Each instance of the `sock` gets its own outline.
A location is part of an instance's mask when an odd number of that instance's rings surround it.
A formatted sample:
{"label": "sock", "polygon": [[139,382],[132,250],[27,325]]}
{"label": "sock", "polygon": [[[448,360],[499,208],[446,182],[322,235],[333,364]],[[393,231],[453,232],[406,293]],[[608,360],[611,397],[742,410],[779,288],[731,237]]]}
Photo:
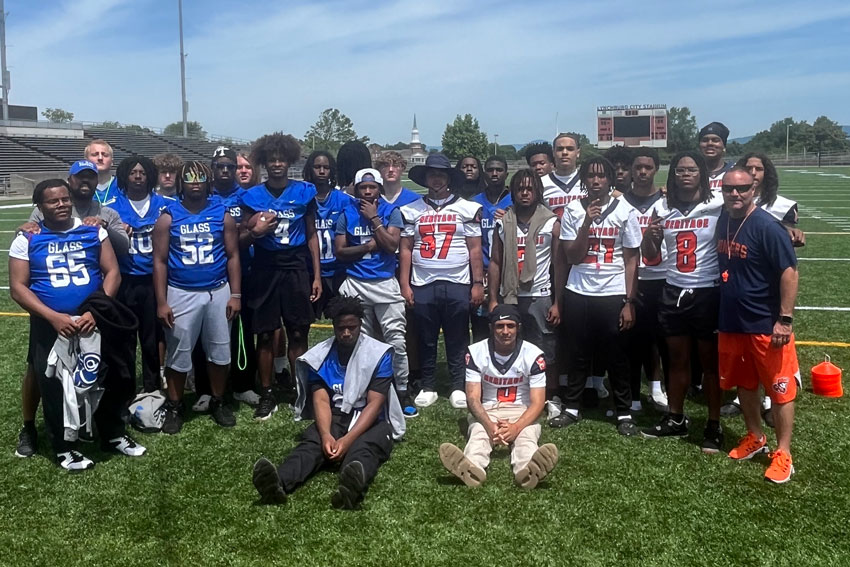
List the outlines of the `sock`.
{"label": "sock", "polygon": [[618,419],[618,421],[628,420],[632,419],[631,415],[625,414],[627,415],[619,415],[617,419]]}
{"label": "sock", "polygon": [[636,400],[631,403],[631,411],[641,411],[642,409],[642,405],[640,401]]}
{"label": "sock", "polygon": [[649,386],[650,384],[650,390],[652,395],[661,394],[663,393],[661,386],[661,382],[659,381],[650,381]]}
{"label": "sock", "polygon": [[289,368],[289,364],[288,359],[285,355],[280,357],[274,357],[274,368],[276,374],[282,373],[284,370]]}
{"label": "sock", "polygon": [[573,416],[574,417],[578,417],[579,415],[579,411],[576,409],[564,409],[563,412],[567,413]]}
{"label": "sock", "polygon": [[768,410],[772,408],[772,401],[770,397],[769,396],[765,396],[764,400],[763,398],[762,406],[764,410]]}

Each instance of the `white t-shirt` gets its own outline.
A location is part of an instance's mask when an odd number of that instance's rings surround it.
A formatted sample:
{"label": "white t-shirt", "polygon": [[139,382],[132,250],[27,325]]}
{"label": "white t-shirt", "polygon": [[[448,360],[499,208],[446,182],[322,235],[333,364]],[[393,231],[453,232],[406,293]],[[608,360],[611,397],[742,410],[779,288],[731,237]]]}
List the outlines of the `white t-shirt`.
{"label": "white t-shirt", "polygon": [[498,407],[527,407],[530,402],[530,388],[546,388],[546,365],[543,351],[527,341],[520,342],[512,355],[504,363],[497,360],[495,352],[490,350],[490,340],[486,339],[469,345],[466,355],[466,382],[481,383],[481,401],[484,409],[489,410]]}
{"label": "white t-shirt", "polygon": [[[632,193],[627,193],[621,197],[624,203],[635,210],[642,235],[649,225],[654,211],[660,218],[662,214],[663,200],[660,190],[648,198],[637,197]],[[663,262],[667,255],[666,246],[662,240],[661,249],[661,255],[654,259],[647,259],[641,254],[639,258],[639,280],[663,280],[666,276],[666,268]]]}
{"label": "white t-shirt", "polygon": [[[557,218],[553,217],[544,223],[540,229],[535,246],[536,250],[536,270],[531,289],[518,289],[517,297],[549,297],[553,288],[550,275],[550,269],[552,254],[552,235]],[[520,274],[523,268],[528,228],[517,225],[517,252]],[[505,240],[505,232],[501,219],[496,222],[496,229],[503,244]],[[500,290],[500,294],[504,295],[504,290]]]}
{"label": "white t-shirt", "polygon": [[147,194],[143,199],[139,200],[129,200],[131,205],[138,215],[140,217],[144,217],[148,211],[150,204],[150,194]]}
{"label": "white t-shirt", "polygon": [[664,245],[667,251],[667,257],[664,262],[666,269],[666,280],[671,285],[683,288],[705,288],[719,286],[719,271],[716,247],[715,231],[718,219],[723,208],[723,199],[720,193],[712,192],[710,200],[706,203],[699,202],[685,213],[677,209],[670,209],[665,198],[657,213],[665,220],[661,223],[664,229]]}
{"label": "white t-shirt", "polygon": [[796,202],[777,194],[775,201],[770,205],[762,204],[760,207],[770,214],[779,221],[795,225],[798,223],[798,207]]}
{"label": "white t-shirt", "polygon": [[554,171],[542,177],[544,204],[560,218],[564,209],[570,202],[583,198],[587,194],[583,190],[578,175],[578,168],[570,175],[565,177],[557,175]]}
{"label": "white t-shirt", "polygon": [[[9,249],[9,256],[16,259],[27,261],[29,261],[29,257],[28,253],[29,247],[29,239],[23,234],[18,234],[13,240]],[[101,242],[105,240],[108,236],[107,231],[101,227],[98,232],[98,237]],[[67,232],[75,228],[79,227],[82,223],[81,219],[77,218],[73,218],[73,224],[71,228],[65,231],[58,231],[61,232]]]}
{"label": "white t-shirt", "polygon": [[[623,248],[639,248],[642,236],[635,209],[624,203],[620,197],[609,201],[603,208],[602,216],[591,224],[588,234],[588,252],[583,262],[571,267],[566,288],[582,295],[626,295]],[[577,240],[578,232],[586,216],[586,211],[581,201],[574,201],[565,208],[561,223],[560,239],[564,241]]]}
{"label": "white t-shirt", "polygon": [[404,236],[413,238],[411,285],[420,286],[440,280],[465,284],[471,283],[470,272],[470,260],[466,237],[481,237],[481,205],[453,195],[441,206],[433,207],[425,200],[409,203],[401,212],[405,222]]}

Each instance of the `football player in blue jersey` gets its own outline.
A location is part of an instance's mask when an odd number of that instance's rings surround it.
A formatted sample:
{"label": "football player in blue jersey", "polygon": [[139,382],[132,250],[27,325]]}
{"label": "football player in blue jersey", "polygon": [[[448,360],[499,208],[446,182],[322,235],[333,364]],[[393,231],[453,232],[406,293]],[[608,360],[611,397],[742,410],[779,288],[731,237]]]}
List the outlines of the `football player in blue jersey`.
{"label": "football player in blue jersey", "polygon": [[182,400],[187,372],[192,368],[191,353],[199,336],[207,356],[207,369],[212,395],[209,408],[213,419],[222,427],[235,426],[235,417],[223,401],[230,355],[230,323],[239,313],[241,306],[241,281],[237,225],[220,199],[211,198],[211,170],[204,162],[193,161],[184,164],[178,183],[179,202],[171,203],[156,222],[153,235],[154,260],[153,278],[157,304],[157,316],[165,328],[167,397],[162,432],[175,435],[182,429]]}
{"label": "football player in blue jersey", "polygon": [[152,160],[157,169],[158,181],[155,191],[158,194],[167,197],[175,197],[176,193],[177,177],[182,169],[183,161],[179,156],[171,153],[163,153],[155,156]]}
{"label": "football player in blue jersey", "polygon": [[300,145],[293,136],[276,133],[261,137],[254,144],[251,154],[252,163],[265,167],[268,175],[267,181],[246,191],[242,200],[243,221],[240,225],[240,238],[243,246],[254,243],[253,274],[245,296],[254,315],[254,331],[257,335],[257,365],[261,388],[259,404],[255,412],[255,419],[266,420],[277,410],[277,404],[272,389],[275,331],[281,328],[282,321],[289,341],[288,352],[290,367],[294,368],[296,359],[307,350],[309,328],[315,317],[312,305],[322,294],[319,242],[315,224],[316,213],[315,186],[307,182],[288,179],[288,169],[300,158]]}
{"label": "football player in blue jersey", "polygon": [[[47,433],[57,462],[64,470],[77,471],[93,467],[95,463],[77,451],[65,437],[63,381],[47,376],[48,357],[59,334],[68,339],[91,334],[97,326],[91,311],[80,312],[80,308],[93,292],[102,289],[109,297],[116,294],[120,281],[117,261],[104,229],[98,226],[87,226],[72,216],[72,203],[68,184],[64,180],[50,179],[40,183],[34,188],[33,201],[44,216],[39,234],[18,234],[10,247],[9,273],[11,298],[31,314],[30,324],[28,362],[32,365],[39,384]],[[124,434],[124,426],[114,408],[107,407],[113,398],[104,397],[94,416],[105,449],[131,456],[141,456],[146,450]]]}

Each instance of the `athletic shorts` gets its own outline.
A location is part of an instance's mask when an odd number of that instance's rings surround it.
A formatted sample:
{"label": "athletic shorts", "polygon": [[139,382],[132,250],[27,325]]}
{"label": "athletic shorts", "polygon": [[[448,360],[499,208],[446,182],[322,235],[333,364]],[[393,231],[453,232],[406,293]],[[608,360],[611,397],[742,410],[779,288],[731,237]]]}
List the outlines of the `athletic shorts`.
{"label": "athletic shorts", "polygon": [[703,340],[712,340],[716,334],[719,314],[719,287],[689,289],[681,288],[665,283],[658,306],[658,317],[662,335],[667,337],[674,336],[690,336]]}
{"label": "athletic shorts", "polygon": [[248,304],[253,313],[253,329],[256,334],[271,332],[281,328],[281,319],[287,332],[308,327],[315,319],[315,315],[310,297],[311,289],[311,279],[307,269],[258,269],[255,264],[248,287]]}
{"label": "athletic shorts", "polygon": [[227,365],[231,362],[230,351],[230,323],[226,317],[226,306],[230,298],[230,284],[225,284],[215,290],[187,290],[169,286],[167,290],[167,301],[174,314],[174,328],[164,330],[166,345],[166,366],[178,372],[188,372],[192,367],[192,350],[200,337],[208,361],[217,365]]}
{"label": "athletic shorts", "polygon": [[542,297],[518,297],[518,307],[521,317],[523,340],[530,342],[542,350],[547,366],[556,365],[556,344],[557,340],[556,329],[549,324],[546,319],[549,309],[552,305],[552,296]]}
{"label": "athletic shorts", "polygon": [[771,335],[719,332],[718,343],[720,384],[721,388],[728,390],[738,387],[748,390],[756,390],[760,383],[774,403],[786,403],[794,400],[797,389],[797,381],[794,376],[798,369],[798,363],[793,334],[789,343],[779,348],[771,346]]}

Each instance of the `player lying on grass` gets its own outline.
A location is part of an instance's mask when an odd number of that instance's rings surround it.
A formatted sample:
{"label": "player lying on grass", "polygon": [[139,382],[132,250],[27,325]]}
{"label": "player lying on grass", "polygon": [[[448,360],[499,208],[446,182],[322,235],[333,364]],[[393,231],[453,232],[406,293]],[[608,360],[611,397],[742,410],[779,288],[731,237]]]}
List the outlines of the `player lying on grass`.
{"label": "player lying on grass", "polygon": [[462,480],[467,486],[476,487],[486,480],[486,471],[492,450],[497,446],[509,446],[511,451],[511,466],[517,484],[524,488],[533,489],[554,468],[558,459],[558,450],[554,444],[538,445],[542,426],[537,422],[544,408],[546,384],[546,364],[543,352],[536,346],[520,339],[521,314],[515,305],[500,304],[490,311],[491,337],[468,346],[466,357],[466,392],[469,411],[468,443],[463,451],[451,443],[441,444],[439,451],[440,459],[447,470]]}
{"label": "player lying on grass", "polygon": [[277,469],[267,458],[260,458],[253,467],[253,483],[263,503],[284,503],[288,495],[325,465],[340,465],[338,489],[332,494],[331,501],[335,508],[353,509],[359,507],[368,488],[383,463],[389,459],[394,439],[400,439],[405,431],[405,422],[394,386],[392,346],[371,338],[360,331],[364,311],[359,299],[354,297],[337,296],[328,303],[325,316],[333,321],[334,336],[316,345],[297,360],[296,375],[299,383],[296,416],[316,419],[302,434],[299,443]]}

